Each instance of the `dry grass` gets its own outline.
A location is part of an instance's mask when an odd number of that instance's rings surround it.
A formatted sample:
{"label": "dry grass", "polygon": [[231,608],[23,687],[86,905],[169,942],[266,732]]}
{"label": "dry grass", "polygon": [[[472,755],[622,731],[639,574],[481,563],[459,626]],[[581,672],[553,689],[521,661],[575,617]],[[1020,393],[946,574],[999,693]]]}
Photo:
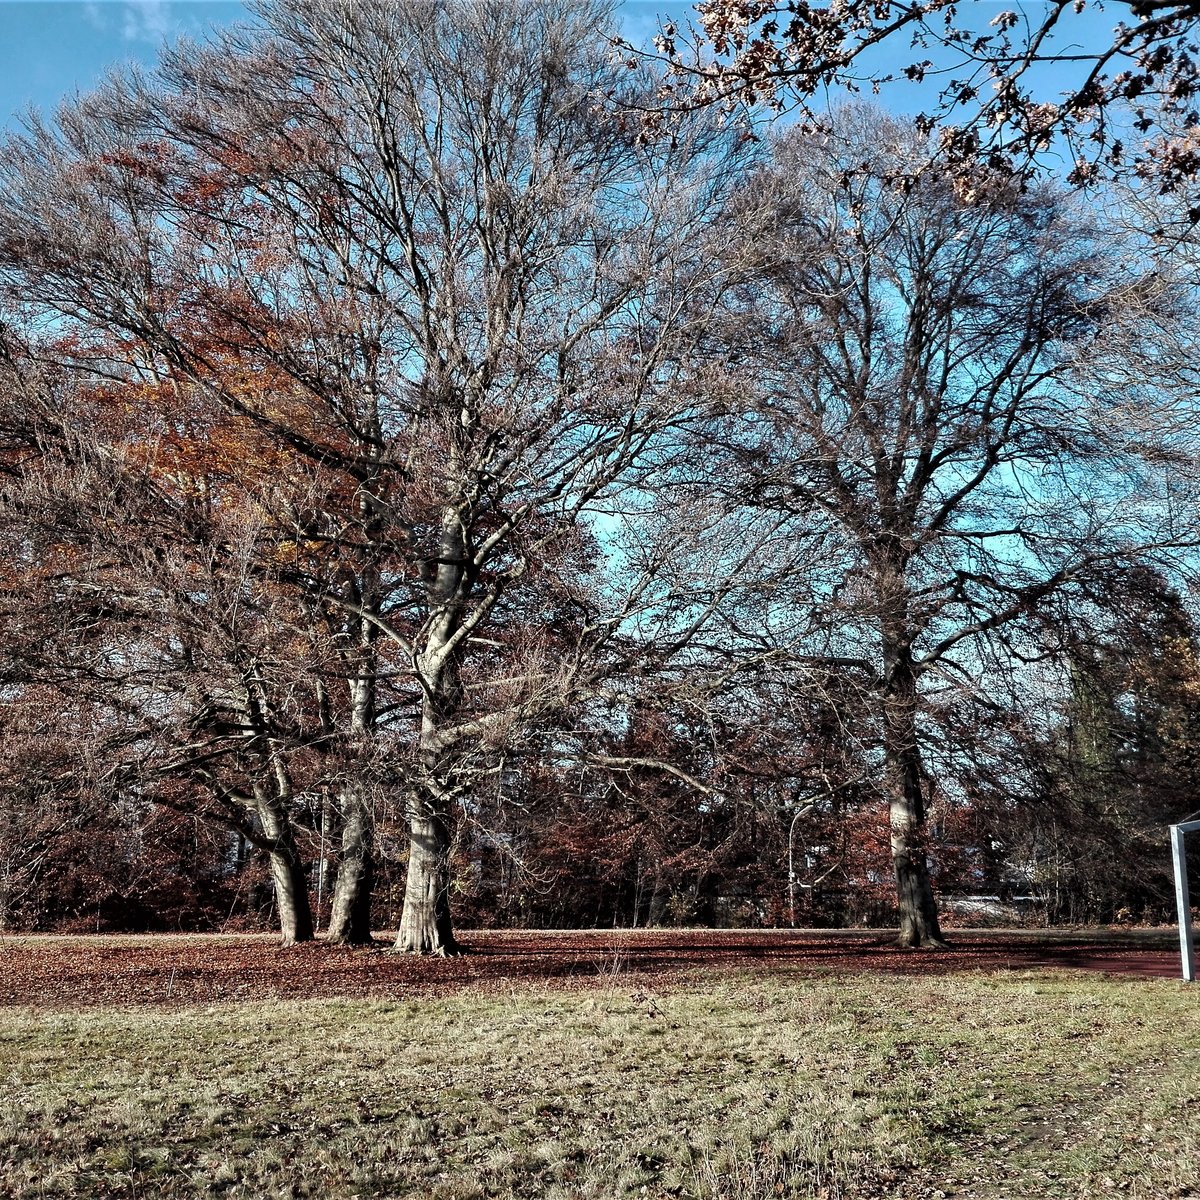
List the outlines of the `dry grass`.
{"label": "dry grass", "polygon": [[1000,1198],[1125,1196],[1154,1200],[1200,1193],[1200,991],[1172,981],[1007,973],[928,977],[777,973],[696,981],[650,994],[615,973],[599,991],[576,993],[525,987],[504,996],[465,993],[401,1003],[323,1000],[170,1009],[0,1010],[0,1195],[14,1197],[443,1197],[737,1197],[947,1196]]}

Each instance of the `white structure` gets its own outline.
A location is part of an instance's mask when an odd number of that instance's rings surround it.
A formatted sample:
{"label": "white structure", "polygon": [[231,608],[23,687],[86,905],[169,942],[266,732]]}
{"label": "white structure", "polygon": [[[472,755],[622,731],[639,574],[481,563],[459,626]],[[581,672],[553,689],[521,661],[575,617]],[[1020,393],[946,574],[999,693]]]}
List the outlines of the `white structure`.
{"label": "white structure", "polygon": [[1195,981],[1195,964],[1185,844],[1185,834],[1200,831],[1200,820],[1190,820],[1170,827],[1176,891],[1182,972],[1183,978],[1188,981]]}

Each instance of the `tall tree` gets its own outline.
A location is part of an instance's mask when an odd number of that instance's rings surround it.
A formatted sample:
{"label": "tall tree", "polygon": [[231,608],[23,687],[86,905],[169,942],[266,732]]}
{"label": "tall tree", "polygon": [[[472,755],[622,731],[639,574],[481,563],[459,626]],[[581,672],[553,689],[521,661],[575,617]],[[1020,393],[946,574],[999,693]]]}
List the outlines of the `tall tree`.
{"label": "tall tree", "polygon": [[1048,723],[1030,732],[1028,754],[1040,769],[1042,786],[1033,803],[1010,814],[1006,835],[1014,862],[1044,899],[1049,919],[1058,922],[1104,921],[1170,912],[1172,890],[1167,825],[1186,817],[1196,806],[1196,746],[1200,731],[1200,681],[1193,624],[1178,595],[1156,571],[1135,569],[1097,574],[1086,601],[1075,602],[1057,665],[1066,683]]}
{"label": "tall tree", "polygon": [[[671,146],[642,146],[638,131],[599,106],[618,80],[607,54],[607,7],[561,3],[356,4],[300,0],[263,8],[263,29],[167,54],[154,84],[125,78],[8,144],[0,168],[0,264],[10,293],[70,334],[58,356],[66,370],[96,371],[84,347],[107,338],[106,369],[123,386],[147,377],[163,392],[180,388],[262,436],[289,464],[259,488],[256,505],[281,552],[254,561],[293,612],[309,611],[322,662],[339,663],[344,702],[317,706],[335,720],[321,744],[340,743],[357,763],[336,787],[344,832],[333,935],[353,940],[368,935],[372,770],[387,762],[385,785],[402,793],[409,834],[408,883],[398,948],[447,954],[455,949],[448,902],[448,854],[455,811],[519,727],[587,692],[623,657],[610,650],[628,615],[645,610],[671,550],[703,532],[663,526],[658,543],[643,534],[619,583],[579,559],[589,536],[611,553],[625,506],[670,486],[702,452],[686,434],[704,400],[686,365],[725,264],[700,254],[701,232],[731,185],[729,138],[700,120]],[[676,655],[716,608],[711,579],[695,585],[703,603],[669,639]],[[534,615],[549,595],[567,621],[548,631]],[[686,589],[666,596],[676,613],[690,609]]]}
{"label": "tall tree", "polygon": [[114,388],[111,371],[62,366],[62,341],[8,328],[0,334],[4,468],[0,488],[11,567],[0,593],[0,610],[9,635],[2,670],[8,683],[57,696],[59,706],[84,726],[75,741],[81,763],[89,758],[113,795],[125,790],[215,815],[263,850],[271,862],[284,941],[301,941],[313,936],[306,877],[292,822],[296,802],[293,764],[298,748],[321,742],[302,693],[305,670],[312,671],[310,644],[270,576],[279,541],[255,509],[257,480],[281,464],[260,441],[232,439],[238,461],[229,461],[232,429],[219,410],[208,409],[195,397],[129,377]]}
{"label": "tall tree", "polygon": [[911,171],[927,150],[923,134],[862,106],[841,111],[829,133],[780,138],[773,165],[759,178],[746,218],[762,264],[731,318],[754,407],[742,410],[726,441],[748,466],[747,494],[753,501],[835,529],[852,560],[845,578],[815,602],[842,608],[851,644],[874,641],[876,734],[888,803],[903,945],[940,945],[941,935],[928,872],[925,830],[928,790],[923,731],[936,688],[985,680],[980,640],[1007,636],[1046,599],[1097,558],[1129,556],[1173,536],[1162,489],[1144,472],[1134,480],[1138,449],[1107,437],[1096,406],[1081,406],[1063,382],[1083,367],[1081,348],[1113,307],[1114,259],[1051,189],[1021,190],[999,175],[967,203],[949,177]]}

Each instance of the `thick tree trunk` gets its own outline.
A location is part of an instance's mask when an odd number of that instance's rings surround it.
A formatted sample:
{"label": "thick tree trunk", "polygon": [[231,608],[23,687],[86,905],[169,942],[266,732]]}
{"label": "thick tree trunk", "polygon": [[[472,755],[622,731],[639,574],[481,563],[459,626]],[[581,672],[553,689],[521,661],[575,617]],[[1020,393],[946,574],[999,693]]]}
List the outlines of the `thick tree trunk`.
{"label": "thick tree trunk", "polygon": [[[341,846],[326,938],[332,944],[363,945],[372,943],[371,914],[374,879],[374,815],[369,763],[376,748],[377,690],[378,662],[375,647],[378,631],[374,622],[364,618],[359,621],[357,651],[346,660],[350,704],[349,749],[356,760],[359,774],[342,788],[337,800],[341,826]],[[358,598],[364,614],[379,608],[380,584],[377,564],[367,561],[358,580]],[[360,497],[360,512],[367,535],[372,541],[377,528],[370,487],[363,487]]]}
{"label": "thick tree trunk", "polygon": [[287,814],[280,804],[260,786],[256,791],[258,817],[267,842],[282,944],[286,946],[313,940],[314,924],[309,897],[307,876],[302,864]]}
{"label": "thick tree trunk", "polygon": [[289,853],[273,850],[269,854],[275,893],[276,905],[281,931],[281,944],[290,945],[313,940],[314,926],[308,894],[306,874],[297,858]]}
{"label": "thick tree trunk", "polygon": [[458,953],[460,949],[454,938],[449,903],[449,841],[444,821],[437,817],[413,816],[409,819],[410,845],[405,897],[401,925],[395,945],[397,951],[446,956]]}
{"label": "thick tree trunk", "polygon": [[917,731],[917,688],[911,648],[908,644],[897,645],[884,637],[884,660],[887,685],[884,700],[884,755],[889,799],[890,839],[899,914],[898,946],[933,949],[946,949],[938,918],[937,907],[928,870],[924,839],[925,813],[920,753]]}
{"label": "thick tree trunk", "polygon": [[427,576],[431,616],[426,640],[418,662],[424,692],[417,755],[417,780],[408,801],[409,856],[404,905],[395,950],[405,952],[447,956],[460,952],[454,937],[449,899],[451,813],[457,796],[456,765],[460,751],[443,736],[461,711],[462,696],[460,670],[463,653],[463,609],[472,586],[474,568],[465,542],[462,512],[453,504],[443,510],[439,557]]}
{"label": "thick tree trunk", "polygon": [[915,820],[910,800],[904,796],[893,796],[890,808],[891,830],[891,848],[897,891],[900,925],[897,941],[899,946],[936,949],[947,947],[940,930],[936,904],[928,871],[921,825]]}
{"label": "thick tree trunk", "polygon": [[362,945],[371,943],[371,908],[373,884],[373,828],[372,817],[361,788],[355,786],[346,790],[342,797],[342,844],[326,941],[337,944]]}

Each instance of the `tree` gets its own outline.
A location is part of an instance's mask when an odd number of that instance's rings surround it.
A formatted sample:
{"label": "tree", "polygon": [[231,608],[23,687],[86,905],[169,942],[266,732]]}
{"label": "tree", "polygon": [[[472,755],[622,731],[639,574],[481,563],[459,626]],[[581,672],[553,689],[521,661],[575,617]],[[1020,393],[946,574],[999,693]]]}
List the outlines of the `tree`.
{"label": "tree", "polygon": [[264,851],[271,863],[284,942],[308,940],[314,934],[305,871],[293,826],[297,750],[320,741],[300,693],[310,648],[265,568],[274,561],[279,542],[253,509],[259,473],[280,466],[247,431],[235,469],[227,459],[229,424],[190,392],[159,388],[139,378],[98,379],[95,357],[65,368],[63,341],[8,327],[0,334],[4,468],[0,491],[11,568],[0,592],[0,609],[8,631],[5,682],[51,700],[60,718],[46,724],[71,737],[96,791],[213,816]]}
{"label": "tree", "polygon": [[1157,918],[1171,909],[1173,887],[1166,827],[1194,810],[1196,790],[1196,744],[1200,729],[1195,628],[1180,598],[1158,571],[1135,569],[1099,573],[1064,625],[1067,634],[1053,664],[1066,680],[1048,721],[1029,732],[1026,754],[1041,780],[1037,795],[1005,816],[1005,838],[1011,863],[1044,900],[1050,922]]}
{"label": "tree", "polygon": [[[1130,167],[1157,180],[1164,190],[1185,189],[1200,169],[1196,40],[1200,6],[1192,0],[1143,0],[1105,5],[1079,0],[1054,0],[1033,13],[1018,9],[994,12],[984,28],[972,20],[979,7],[950,1],[859,0],[822,6],[795,0],[706,0],[696,5],[699,29],[666,22],[655,44],[674,72],[675,83],[664,91],[668,104],[764,105],[775,110],[797,104],[811,122],[816,99],[830,86],[874,90],[899,81],[939,88],[920,123],[926,130],[941,125],[938,147],[942,160],[973,169],[983,153],[993,167],[1026,170],[1057,139],[1062,139],[1072,164],[1071,181],[1085,183],[1104,171]],[[1107,13],[1120,15],[1110,32],[1098,34],[1085,23]],[[1057,90],[1047,93],[1038,76],[1050,66]]]}
{"label": "tree", "polygon": [[752,405],[741,410],[722,438],[747,467],[746,499],[794,515],[805,531],[826,524],[844,548],[850,566],[833,588],[817,579],[813,604],[841,610],[847,644],[876,643],[866,658],[875,677],[874,721],[891,824],[891,843],[904,945],[940,945],[941,937],[927,864],[926,821],[929,781],[923,750],[940,690],[986,686],[985,639],[1005,639],[1005,652],[1019,656],[1028,619],[1051,596],[1097,560],[1130,561],[1147,548],[1186,534],[1171,527],[1162,481],[1137,468],[1137,448],[1107,436],[1100,383],[1092,406],[1081,405],[1064,382],[1085,370],[1085,346],[1115,305],[1114,258],[1051,188],[1021,189],[1002,175],[967,203],[948,177],[908,170],[926,152],[925,136],[867,107],[842,110],[826,134],[782,136],[745,209],[746,235],[760,247],[759,269],[747,280],[729,320]]}
{"label": "tree", "polygon": [[[554,2],[515,5],[478,2],[442,6],[300,2],[265,7],[262,30],[167,54],[155,84],[124,78],[7,145],[0,168],[0,266],[9,295],[67,334],[54,353],[67,372],[110,374],[117,390],[148,379],[155,395],[186,394],[271,446],[282,470],[254,490],[262,530],[245,572],[278,630],[313,641],[321,747],[339,746],[349,767],[337,788],[344,838],[334,910],[338,936],[363,937],[371,850],[368,799],[376,785],[401,795],[409,833],[408,880],[399,949],[452,953],[447,871],[453,820],[477,781],[499,770],[505,744],[523,728],[593,692],[632,652],[612,649],[632,615],[657,605],[677,614],[702,603],[666,644],[676,656],[716,612],[720,579],[674,589],[660,582],[672,548],[694,543],[704,528],[670,528],[618,549],[634,525],[623,512],[667,491],[703,453],[687,434],[705,399],[687,364],[725,264],[700,254],[701,232],[731,185],[729,138],[701,119],[672,146],[645,147],[627,123],[597,106],[616,78],[606,53],[607,9]],[[624,564],[615,574],[588,558],[588,541]],[[258,746],[294,745],[260,730]],[[286,710],[256,701],[254,715]],[[102,368],[90,349],[104,340]],[[329,703],[338,673],[342,700]],[[539,623],[548,607],[558,628]]]}

